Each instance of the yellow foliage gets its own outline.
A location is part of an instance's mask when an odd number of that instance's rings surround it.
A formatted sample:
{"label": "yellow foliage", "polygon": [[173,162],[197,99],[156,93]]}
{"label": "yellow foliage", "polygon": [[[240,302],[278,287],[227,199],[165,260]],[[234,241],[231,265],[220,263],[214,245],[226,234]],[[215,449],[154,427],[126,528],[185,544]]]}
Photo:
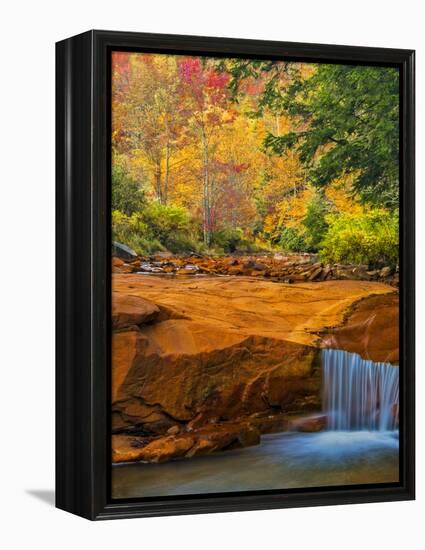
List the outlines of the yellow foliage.
{"label": "yellow foliage", "polygon": [[354,192],[352,186],[354,180],[356,176],[354,173],[334,180],[325,190],[325,195],[335,210],[343,213],[354,214],[361,214],[367,211],[368,207],[360,203],[358,198]]}
{"label": "yellow foliage", "polygon": [[[269,237],[278,237],[283,228],[293,228],[302,233],[304,229],[302,223],[315,190],[306,179],[304,170],[296,153],[290,150],[283,156],[269,156],[262,147],[268,133],[278,136],[301,129],[298,121],[265,109],[261,117],[250,117],[260,92],[259,86],[243,96],[238,103],[231,102],[225,82],[220,84],[221,73],[217,72],[211,76],[218,82],[216,88],[200,78],[198,88],[182,77],[180,62],[185,59],[190,63],[193,58],[169,55],[129,53],[125,63],[113,66],[112,105],[112,126],[113,164],[122,167],[130,179],[141,183],[147,198],[157,200],[163,204],[185,207],[200,223],[205,223],[205,213],[208,209],[210,230],[214,231],[226,227],[243,230],[246,236],[260,240]],[[335,180],[324,191],[331,210],[352,214],[361,214],[367,210],[352,192],[353,174]],[[302,77],[308,79],[316,70],[316,65],[298,64]],[[283,71],[279,77],[279,86],[288,86],[288,74]],[[207,77],[214,66],[210,59],[203,66]]]}

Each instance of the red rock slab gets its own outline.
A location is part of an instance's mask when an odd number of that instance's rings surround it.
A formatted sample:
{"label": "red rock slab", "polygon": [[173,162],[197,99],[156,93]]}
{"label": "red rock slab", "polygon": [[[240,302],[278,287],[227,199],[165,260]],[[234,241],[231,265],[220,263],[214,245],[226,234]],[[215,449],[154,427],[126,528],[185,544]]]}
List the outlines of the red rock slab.
{"label": "red rock slab", "polygon": [[355,304],[349,312],[342,326],[332,329],[322,340],[322,347],[341,349],[359,354],[362,358],[380,362],[398,363],[399,359],[399,298],[398,293],[385,294],[387,295],[372,296],[364,299]]}

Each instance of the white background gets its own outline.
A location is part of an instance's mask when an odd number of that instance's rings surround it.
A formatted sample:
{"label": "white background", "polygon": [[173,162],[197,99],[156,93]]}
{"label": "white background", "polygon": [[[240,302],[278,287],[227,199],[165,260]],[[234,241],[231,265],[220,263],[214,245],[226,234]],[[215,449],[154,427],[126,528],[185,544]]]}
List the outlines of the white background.
{"label": "white background", "polygon": [[[0,361],[0,405],[1,409],[0,456],[0,540],[4,549],[31,548],[39,549],[116,548],[254,549],[264,548],[369,550],[424,547],[424,449],[423,426],[425,394],[423,369],[424,350],[418,349],[418,500],[414,502],[377,504],[102,522],[92,523],[57,510],[51,506],[54,478],[54,42],[90,28],[269,39],[293,41],[409,48],[417,50],[418,151],[417,176],[418,213],[422,213],[424,202],[424,18],[419,1],[327,0],[256,0],[200,0],[196,1],[174,0],[92,0],[20,1],[2,3],[0,18],[0,141],[1,223],[0,314],[1,332]],[[424,214],[418,216],[418,341],[422,344],[424,323]]]}

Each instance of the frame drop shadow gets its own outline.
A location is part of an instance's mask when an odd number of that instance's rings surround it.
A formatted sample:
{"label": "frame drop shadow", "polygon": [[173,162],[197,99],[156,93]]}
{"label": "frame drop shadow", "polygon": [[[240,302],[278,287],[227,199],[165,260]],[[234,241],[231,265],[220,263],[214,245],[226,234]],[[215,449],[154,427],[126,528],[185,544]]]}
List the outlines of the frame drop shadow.
{"label": "frame drop shadow", "polygon": [[50,506],[55,506],[55,491],[52,489],[26,489],[25,492],[29,495],[41,501]]}

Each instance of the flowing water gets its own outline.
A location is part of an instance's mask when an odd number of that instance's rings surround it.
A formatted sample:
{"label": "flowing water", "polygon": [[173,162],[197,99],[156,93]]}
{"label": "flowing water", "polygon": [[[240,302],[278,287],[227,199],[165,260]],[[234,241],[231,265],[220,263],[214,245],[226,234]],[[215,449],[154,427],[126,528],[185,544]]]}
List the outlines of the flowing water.
{"label": "flowing water", "polygon": [[328,429],[333,430],[372,430],[387,431],[394,430],[397,425],[399,398],[399,367],[386,363],[375,363],[369,360],[363,360],[359,355],[340,350],[330,350],[322,350],[323,378],[323,403],[324,411],[328,416]]}
{"label": "flowing water", "polygon": [[171,461],[163,464],[126,464],[114,466],[112,473],[113,498],[122,498],[175,495],[255,490],[279,489],[377,483],[398,482],[398,458],[399,448],[397,424],[399,367],[388,364],[362,360],[358,355],[338,350],[322,350],[323,376],[323,409],[328,417],[328,430],[318,433],[300,433],[292,432],[264,435],[260,445],[244,449],[221,452],[209,456]]}

